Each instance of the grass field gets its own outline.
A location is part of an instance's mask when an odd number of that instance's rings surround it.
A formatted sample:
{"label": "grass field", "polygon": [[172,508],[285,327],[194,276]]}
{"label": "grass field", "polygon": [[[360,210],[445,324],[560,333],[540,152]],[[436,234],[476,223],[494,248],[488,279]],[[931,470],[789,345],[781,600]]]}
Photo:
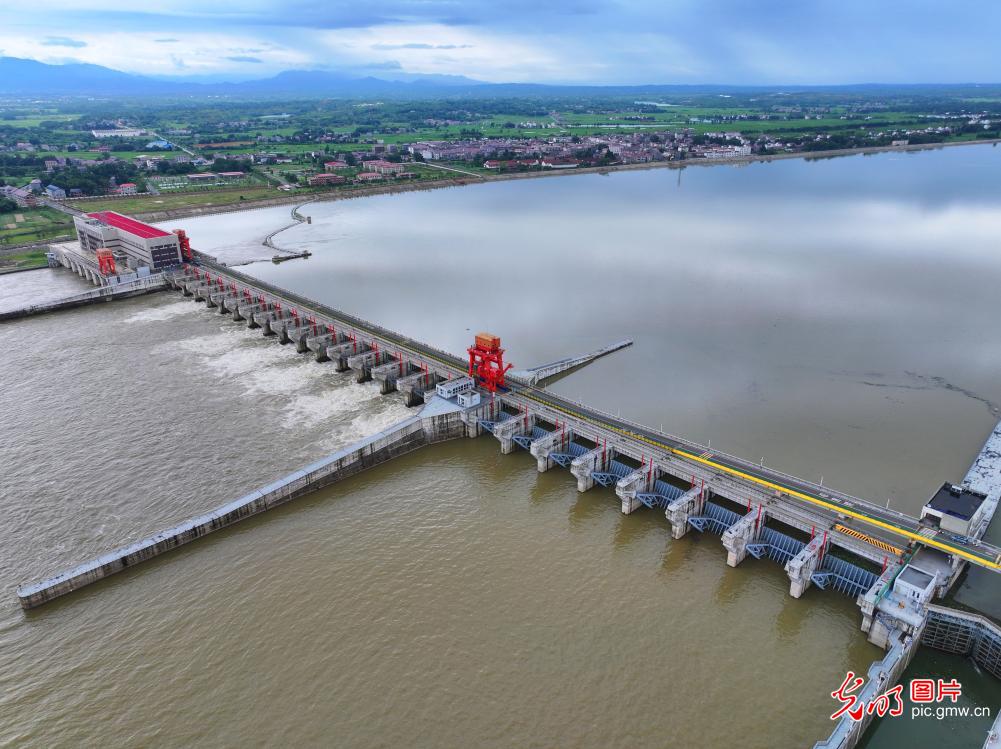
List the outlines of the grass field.
{"label": "grass field", "polygon": [[198,207],[230,205],[246,201],[280,197],[286,194],[271,187],[255,186],[233,190],[225,189],[208,190],[196,192],[181,192],[151,196],[139,196],[132,198],[96,198],[72,202],[75,207],[85,211],[112,210],[122,213],[130,214]]}
{"label": "grass field", "polygon": [[36,116],[26,117],[20,117],[0,116],[0,126],[5,126],[17,128],[32,128],[37,127],[43,122],[65,122],[75,120],[81,115],[73,114],[41,114]]}
{"label": "grass field", "polygon": [[252,173],[241,179],[220,180],[212,183],[194,182],[188,181],[185,175],[161,175],[147,177],[147,181],[162,193],[170,193],[183,192],[188,193],[239,189],[240,190],[251,189],[267,185],[265,180],[256,173]]}
{"label": "grass field", "polygon": [[5,255],[0,255],[0,274],[31,268],[46,267],[47,261],[45,254],[45,250],[34,250],[28,252]]}
{"label": "grass field", "polygon": [[[45,240],[72,233],[73,227],[71,218],[65,214],[48,208],[35,208],[31,209],[20,209],[14,212],[0,214],[0,245],[13,245]],[[19,216],[22,220],[18,221]]]}
{"label": "grass field", "polygon": [[[82,150],[77,152],[67,151],[52,151],[38,152],[31,154],[44,158],[52,158],[57,157],[93,160],[99,159],[105,156],[105,152],[94,152]],[[172,154],[175,152],[151,151],[130,151],[112,152],[108,154],[122,160],[131,160],[138,156],[150,156],[168,154]]]}

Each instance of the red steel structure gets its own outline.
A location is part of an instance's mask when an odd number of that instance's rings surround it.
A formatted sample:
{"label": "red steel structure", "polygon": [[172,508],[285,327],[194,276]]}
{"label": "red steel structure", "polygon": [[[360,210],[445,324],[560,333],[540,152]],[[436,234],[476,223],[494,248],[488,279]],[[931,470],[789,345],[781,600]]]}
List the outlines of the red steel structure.
{"label": "red steel structure", "polygon": [[500,345],[500,337],[487,333],[478,333],[475,338],[475,345],[468,348],[469,358],[469,376],[473,377],[492,393],[505,386],[505,373],[514,366],[510,364],[505,366],[503,360],[504,350]]}
{"label": "red steel structure", "polygon": [[112,251],[107,248],[98,248],[95,253],[98,261],[99,271],[102,275],[116,275],[116,263]]}
{"label": "red steel structure", "polygon": [[190,244],[190,241],[186,234],[185,230],[181,229],[176,229],[172,232],[178,236],[182,257],[185,262],[189,262],[193,260],[193,256]]}

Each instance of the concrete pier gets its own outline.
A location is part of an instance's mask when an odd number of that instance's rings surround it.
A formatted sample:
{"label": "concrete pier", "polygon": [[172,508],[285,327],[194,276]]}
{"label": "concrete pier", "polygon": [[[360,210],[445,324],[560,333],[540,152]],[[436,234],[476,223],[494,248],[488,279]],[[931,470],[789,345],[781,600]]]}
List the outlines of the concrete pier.
{"label": "concrete pier", "polygon": [[17,594],[23,609],[33,608],[240,521],[266,511],[423,446],[463,436],[464,430],[457,406],[445,402],[428,404],[419,414],[409,418],[384,431],[355,443],[280,479],[204,514],[125,547],[120,548],[35,584],[19,586]]}
{"label": "concrete pier", "polygon": [[863,618],[861,629],[865,634],[869,632],[876,614],[876,606],[886,591],[890,589],[896,576],[902,568],[902,564],[895,563],[888,566],[868,591],[858,597],[857,602],[860,608]]}
{"label": "concrete pier", "polygon": [[821,562],[824,549],[824,541],[822,537],[818,536],[812,539],[798,554],[786,563],[785,569],[790,579],[790,595],[795,598],[800,598],[812,583],[812,576],[817,570]]}
{"label": "concrete pier", "polygon": [[348,341],[333,345],[328,346],[326,350],[326,357],[334,363],[336,372],[346,372],[349,368],[348,361],[348,357],[367,350],[367,346],[356,341]]}
{"label": "concrete pier", "polygon": [[558,452],[564,441],[571,439],[573,436],[559,431],[555,431],[532,442],[530,448],[530,452],[537,460],[537,470],[541,473],[547,471],[552,468],[555,464],[550,455],[554,452]]}
{"label": "concrete pier", "polygon": [[412,407],[424,402],[424,392],[433,392],[435,384],[440,381],[440,377],[434,372],[418,372],[397,378],[395,385],[398,392],[403,394],[405,406]]}
{"label": "concrete pier", "polygon": [[239,294],[232,291],[227,291],[217,302],[219,306],[220,314],[233,314],[236,310],[236,308],[240,302],[241,298]]}
{"label": "concrete pier", "polygon": [[390,359],[385,363],[377,365],[371,367],[371,378],[380,384],[380,394],[385,395],[397,391],[396,383],[398,379],[409,373],[410,367],[400,359]]}
{"label": "concrete pier", "polygon": [[669,503],[665,511],[665,516],[671,526],[672,538],[680,540],[689,530],[688,519],[694,515],[700,494],[700,488],[694,487],[686,493]]}
{"label": "concrete pier", "polygon": [[598,446],[576,458],[572,461],[570,469],[572,474],[577,478],[577,492],[584,492],[590,490],[594,485],[593,473],[601,467],[605,456],[612,458],[603,447]]}
{"label": "concrete pier", "polygon": [[366,382],[372,379],[371,371],[373,367],[379,365],[384,361],[385,357],[383,352],[369,349],[352,355],[347,358],[347,367],[354,372],[356,382],[361,383]]}
{"label": "concrete pier", "polygon": [[320,335],[310,336],[306,338],[306,347],[308,351],[313,352],[316,362],[322,362],[330,361],[327,355],[327,347],[337,342],[338,338],[336,334],[325,333]]}
{"label": "concrete pier", "polygon": [[283,329],[283,313],[278,311],[265,309],[254,314],[254,322],[261,328],[263,336],[267,337],[277,335],[277,329]]}
{"label": "concrete pier", "polygon": [[727,552],[727,566],[735,567],[746,558],[748,552],[747,548],[748,544],[753,543],[766,522],[767,513],[762,505],[751,506],[749,512],[727,529],[722,535],[722,543]]}
{"label": "concrete pier", "polygon": [[638,499],[637,494],[646,491],[649,487],[650,472],[643,467],[616,482],[615,491],[621,502],[621,513],[630,514],[644,506],[642,502]]}
{"label": "concrete pier", "polygon": [[514,436],[519,436],[530,432],[535,419],[530,419],[520,416],[514,416],[506,420],[502,421],[496,423],[492,430],[495,437],[500,441],[502,454],[511,454],[515,449]]}
{"label": "concrete pier", "polygon": [[297,353],[306,353],[309,351],[308,344],[308,338],[314,334],[312,325],[307,322],[296,327],[289,327],[287,331],[290,342],[295,344]]}
{"label": "concrete pier", "polygon": [[263,305],[256,303],[243,300],[234,306],[232,318],[236,321],[247,321],[249,327],[252,322],[252,317],[253,313],[261,309]]}

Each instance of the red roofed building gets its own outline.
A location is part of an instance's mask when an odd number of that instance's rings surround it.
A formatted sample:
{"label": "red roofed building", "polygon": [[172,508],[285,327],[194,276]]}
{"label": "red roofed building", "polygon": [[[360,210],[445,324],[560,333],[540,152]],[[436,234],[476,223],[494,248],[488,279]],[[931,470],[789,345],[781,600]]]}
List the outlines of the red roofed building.
{"label": "red roofed building", "polygon": [[75,228],[82,249],[93,252],[102,247],[123,252],[128,256],[128,265],[134,268],[145,266],[158,270],[181,262],[180,246],[176,235],[113,211],[101,211],[88,214],[84,217],[74,217]]}
{"label": "red roofed building", "polygon": [[318,186],[342,184],[346,182],[347,178],[341,175],[323,173],[312,176],[308,178],[308,184],[311,186]]}

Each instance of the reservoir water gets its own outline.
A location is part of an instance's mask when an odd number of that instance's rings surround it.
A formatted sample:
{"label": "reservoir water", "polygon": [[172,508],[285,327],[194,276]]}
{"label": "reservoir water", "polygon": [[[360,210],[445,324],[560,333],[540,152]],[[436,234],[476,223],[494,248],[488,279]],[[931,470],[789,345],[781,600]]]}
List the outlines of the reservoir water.
{"label": "reservoir water", "polygon": [[[854,601],[817,589],[794,601],[780,566],[752,559],[731,570],[716,536],[670,539],[665,519],[649,511],[623,517],[611,491],[577,493],[568,472],[537,473],[527,455],[501,456],[493,438],[443,444],[383,466],[27,615],[18,608],[13,588],[202,511],[407,416],[402,403],[178,296],[163,294],[0,325],[3,484],[0,493],[0,744],[12,746],[567,746],[718,747],[739,738],[746,747],[806,747],[829,732],[834,690],[849,669],[863,672],[880,652],[865,641]],[[1001,281],[1001,149],[980,146],[919,153],[529,180],[307,205],[312,221],[277,235],[279,246],[313,251],[310,260],[251,264],[241,270],[458,353],[481,328],[499,334],[516,365],[530,366],[631,336],[636,344],[550,386],[565,395],[856,494],[914,513],[938,483],[960,478],[999,417],[1001,352],[996,293]],[[197,247],[233,262],[261,256],[260,238],[289,220],[287,208],[179,220]],[[979,746],[990,720],[913,721],[905,717],[879,724],[868,746]],[[922,652],[906,677],[959,673],[967,704],[1001,707],[1001,688],[960,659]],[[14,306],[34,288],[75,290],[77,279],[57,270],[0,277],[0,307]],[[1001,616],[997,579],[971,572],[956,599]]]}

